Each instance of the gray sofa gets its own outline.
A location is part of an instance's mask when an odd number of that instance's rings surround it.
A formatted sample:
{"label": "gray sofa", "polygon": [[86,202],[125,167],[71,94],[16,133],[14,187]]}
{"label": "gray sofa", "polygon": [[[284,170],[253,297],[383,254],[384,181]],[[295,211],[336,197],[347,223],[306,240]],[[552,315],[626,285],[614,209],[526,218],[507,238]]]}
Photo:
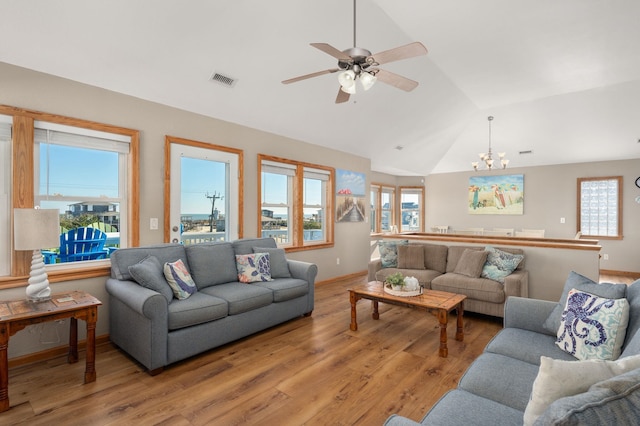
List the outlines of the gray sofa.
{"label": "gray sofa", "polygon": [[[368,267],[368,281],[384,281],[387,276],[399,272],[406,276],[412,276],[417,278],[423,288],[444,291],[466,295],[464,310],[500,317],[504,316],[504,304],[510,296],[528,297],[528,272],[525,268],[525,258],[520,261],[516,269],[504,278],[504,282],[500,282],[480,276],[482,272],[482,265],[485,261],[481,257],[465,256],[465,250],[483,252],[485,247],[473,246],[453,246],[407,241],[405,245],[399,245],[395,248],[399,251],[395,260],[395,266],[383,267],[383,259],[377,259],[370,261]],[[521,249],[508,247],[495,247],[501,251],[525,256]],[[403,256],[404,252],[414,247],[421,248],[422,258],[417,258],[414,253]]]}
{"label": "gray sofa", "polygon": [[[106,289],[109,295],[109,332],[111,341],[147,368],[152,375],[161,372],[165,366],[300,316],[310,316],[314,308],[314,284],[318,269],[315,264],[286,259],[283,249],[278,249],[273,238],[259,239],[243,239],[232,242],[195,244],[187,246],[176,244],[164,244],[155,246],[119,249],[111,255],[111,277],[107,280]],[[247,284],[239,282],[235,255],[268,252],[270,256],[272,281]],[[159,266],[182,259],[197,287],[196,292],[184,300],[174,298]]]}
{"label": "gray sofa", "polygon": [[[474,361],[460,380],[457,389],[449,391],[436,403],[419,423],[394,414],[384,424],[389,426],[428,425],[519,425],[527,423],[538,425],[621,425],[638,424],[640,411],[640,279],[628,287],[623,284],[612,285],[596,284],[573,272],[566,283],[564,296],[570,287],[607,297],[626,297],[629,304],[629,317],[621,355],[616,361],[580,361],[555,345],[556,335],[550,330],[557,325],[551,319],[563,303],[513,297],[507,301],[504,318],[504,328],[487,345],[483,354]],[[614,371],[610,364],[626,364],[628,371],[601,380],[595,378],[595,367],[606,364],[607,371]],[[539,395],[547,396],[549,405],[544,406],[539,417],[525,417],[532,415],[530,399],[538,401]],[[579,389],[574,381],[599,381]],[[547,379],[544,383],[554,385],[544,387],[541,376]]]}

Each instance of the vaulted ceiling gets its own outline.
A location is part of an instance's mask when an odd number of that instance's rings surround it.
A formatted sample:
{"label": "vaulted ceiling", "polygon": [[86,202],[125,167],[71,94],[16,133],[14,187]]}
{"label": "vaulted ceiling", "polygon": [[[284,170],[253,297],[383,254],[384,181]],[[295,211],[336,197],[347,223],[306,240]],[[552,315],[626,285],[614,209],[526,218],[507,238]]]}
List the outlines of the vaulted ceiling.
{"label": "vaulted ceiling", "polygon": [[[209,116],[370,158],[373,170],[398,175],[416,175],[471,170],[470,162],[488,147],[488,115],[496,117],[492,123],[492,146],[495,151],[506,151],[512,167],[640,158],[640,2],[636,0],[542,0],[524,2],[509,0],[359,0],[357,6],[356,45],[376,53],[415,41],[424,43],[429,55],[386,64],[382,68],[420,82],[413,92],[405,92],[379,82],[371,90],[353,95],[348,103],[334,104],[338,88],[336,73],[285,85],[280,81],[296,76],[336,67],[337,60],[308,45],[313,42],[326,42],[341,50],[353,47],[353,5],[351,0],[202,0],[18,1],[0,0],[3,22],[0,28],[0,61],[10,63]],[[214,72],[236,79],[232,88],[209,80]]]}

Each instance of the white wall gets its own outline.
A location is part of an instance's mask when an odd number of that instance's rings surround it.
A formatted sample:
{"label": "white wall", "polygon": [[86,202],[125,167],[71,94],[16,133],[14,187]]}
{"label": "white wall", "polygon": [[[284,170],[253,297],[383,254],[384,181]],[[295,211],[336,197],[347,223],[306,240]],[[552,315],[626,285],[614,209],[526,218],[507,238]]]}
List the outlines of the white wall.
{"label": "white wall", "polygon": [[[328,149],[147,101],[7,64],[0,63],[0,104],[35,110],[141,130],[140,153],[140,212],[141,246],[163,242],[163,191],[164,137],[169,135],[244,149],[244,237],[256,237],[257,233],[259,207],[257,197],[257,154],[261,153],[364,173],[369,175],[370,163],[368,159]],[[317,263],[319,272],[317,280],[325,280],[366,270],[369,253],[369,223],[340,223],[335,225],[335,248],[303,251],[289,254],[290,258]],[[71,289],[84,289],[99,298],[105,305],[99,309],[97,336],[108,334],[108,299],[104,289],[105,277],[52,284],[53,292]],[[8,356],[13,357],[54,347],[61,344],[41,344],[39,334],[32,327],[11,337]],[[22,288],[0,290],[0,299],[6,300],[24,297]],[[150,230],[148,224],[151,217],[160,218],[160,230]],[[45,326],[44,335],[54,334],[53,324]],[[60,328],[63,343],[67,335],[67,325]],[[335,261],[339,256],[340,264]]]}

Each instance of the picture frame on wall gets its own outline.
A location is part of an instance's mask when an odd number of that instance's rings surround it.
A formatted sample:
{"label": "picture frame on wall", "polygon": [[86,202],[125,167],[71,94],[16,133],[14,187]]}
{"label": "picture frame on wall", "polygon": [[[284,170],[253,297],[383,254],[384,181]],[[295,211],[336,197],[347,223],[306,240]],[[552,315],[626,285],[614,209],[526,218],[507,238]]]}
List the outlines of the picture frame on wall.
{"label": "picture frame on wall", "polygon": [[336,169],[336,222],[340,223],[359,222],[363,222],[365,218],[366,186],[366,174],[347,170]]}
{"label": "picture frame on wall", "polygon": [[524,175],[520,174],[513,175],[485,176],[471,176],[469,179],[468,194],[468,210],[469,214],[523,215],[524,211]]}

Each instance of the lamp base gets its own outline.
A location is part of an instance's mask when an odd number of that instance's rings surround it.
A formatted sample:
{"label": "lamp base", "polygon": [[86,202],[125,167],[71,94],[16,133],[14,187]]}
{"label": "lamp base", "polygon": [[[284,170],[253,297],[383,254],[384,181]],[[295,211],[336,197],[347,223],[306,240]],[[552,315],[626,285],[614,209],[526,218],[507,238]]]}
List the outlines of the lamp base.
{"label": "lamp base", "polygon": [[33,253],[30,273],[29,284],[26,289],[27,300],[35,302],[41,302],[51,299],[51,290],[49,286],[49,283],[42,254],[40,249],[35,249]]}

